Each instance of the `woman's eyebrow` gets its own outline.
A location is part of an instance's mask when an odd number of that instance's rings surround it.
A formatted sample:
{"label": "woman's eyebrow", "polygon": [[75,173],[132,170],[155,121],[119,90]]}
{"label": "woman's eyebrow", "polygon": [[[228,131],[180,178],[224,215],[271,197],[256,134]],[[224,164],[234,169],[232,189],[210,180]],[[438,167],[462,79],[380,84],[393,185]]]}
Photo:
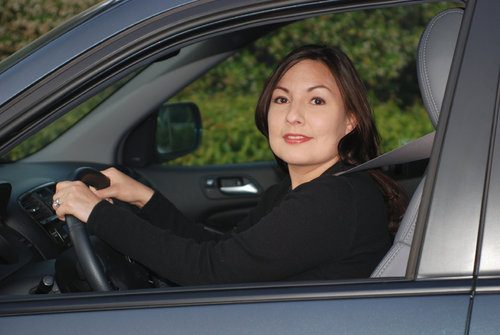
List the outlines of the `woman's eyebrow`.
{"label": "woman's eyebrow", "polygon": [[[333,91],[329,88],[329,87],[325,85],[320,84],[311,87],[306,90],[309,92],[310,92],[316,89],[326,89],[331,92]],[[287,93],[289,93],[289,90],[286,88],[281,86],[277,86],[273,89],[276,90],[281,90]]]}
{"label": "woman's eyebrow", "polygon": [[329,90],[331,92],[332,90],[328,87],[324,85],[320,84],[321,85],[316,85],[311,87],[306,90],[309,92],[310,92],[316,89],[321,89],[321,88]]}
{"label": "woman's eyebrow", "polygon": [[273,89],[275,90],[279,90],[277,89],[282,90],[288,93],[289,91],[289,90],[285,88],[280,86],[277,86]]}

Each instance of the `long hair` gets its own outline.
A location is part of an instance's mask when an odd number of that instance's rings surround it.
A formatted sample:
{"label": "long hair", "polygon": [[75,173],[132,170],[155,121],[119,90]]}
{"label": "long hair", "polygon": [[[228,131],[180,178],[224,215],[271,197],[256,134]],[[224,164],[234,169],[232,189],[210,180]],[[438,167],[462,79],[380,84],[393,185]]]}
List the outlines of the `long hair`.
{"label": "long hair", "polygon": [[[356,119],[356,125],[354,129],[340,140],[338,146],[339,159],[347,165],[359,165],[377,156],[379,152],[379,135],[375,125],[372,110],[368,102],[365,87],[361,80],[350,59],[339,48],[317,45],[306,45],[293,51],[284,58],[278,65],[267,81],[257,103],[255,114],[256,127],[269,139],[268,118],[269,108],[273,92],[278,83],[286,72],[297,63],[304,60],[312,60],[321,62],[327,66],[335,79],[340,91],[347,115]],[[368,171],[378,184],[386,204],[389,221],[389,230],[393,236],[397,229],[408,204],[408,197],[401,187],[378,169]],[[278,165],[286,172],[288,171],[286,163],[275,155]]]}

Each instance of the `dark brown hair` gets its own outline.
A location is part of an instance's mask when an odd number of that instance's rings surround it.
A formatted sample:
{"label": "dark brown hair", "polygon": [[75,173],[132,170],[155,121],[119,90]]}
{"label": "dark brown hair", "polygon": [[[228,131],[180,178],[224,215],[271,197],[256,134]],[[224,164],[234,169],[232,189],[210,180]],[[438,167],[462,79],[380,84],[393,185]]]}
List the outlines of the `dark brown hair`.
{"label": "dark brown hair", "polygon": [[[268,117],[269,107],[274,89],[285,73],[296,64],[304,60],[312,60],[324,63],[330,70],[339,88],[348,115],[356,120],[356,125],[354,129],[340,140],[338,146],[338,153],[341,161],[349,165],[358,165],[375,157],[379,152],[379,135],[375,125],[371,108],[366,95],[366,89],[352,63],[345,53],[337,48],[318,45],[306,45],[293,51],[284,58],[278,65],[267,81],[257,103],[255,115],[256,126],[268,138],[269,133],[268,126]],[[369,172],[377,182],[386,202],[389,221],[389,231],[394,235],[398,227],[408,203],[408,197],[399,185],[379,170],[369,170]],[[275,156],[279,166],[286,172],[288,171],[285,161]]]}

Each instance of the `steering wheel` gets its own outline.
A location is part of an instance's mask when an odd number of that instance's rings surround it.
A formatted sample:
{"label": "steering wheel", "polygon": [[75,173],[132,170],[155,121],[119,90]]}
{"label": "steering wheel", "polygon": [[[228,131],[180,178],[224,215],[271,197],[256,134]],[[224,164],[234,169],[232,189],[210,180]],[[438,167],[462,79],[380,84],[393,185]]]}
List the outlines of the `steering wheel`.
{"label": "steering wheel", "polygon": [[[101,264],[96,257],[91,244],[86,227],[79,219],[71,215],[66,215],[66,223],[68,227],[69,235],[72,241],[76,255],[86,279],[90,286],[95,291],[110,291],[111,287],[105,275]],[[82,167],[74,171],[72,180],[80,180],[88,186],[92,186],[97,189],[107,188],[110,184],[109,179],[102,173],[92,168]]]}

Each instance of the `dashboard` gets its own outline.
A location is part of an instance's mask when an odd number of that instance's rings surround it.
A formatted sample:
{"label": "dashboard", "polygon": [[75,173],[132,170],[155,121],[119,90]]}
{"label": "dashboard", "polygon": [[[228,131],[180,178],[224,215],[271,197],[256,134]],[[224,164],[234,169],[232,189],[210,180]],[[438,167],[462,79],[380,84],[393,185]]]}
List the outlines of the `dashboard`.
{"label": "dashboard", "polygon": [[29,191],[19,197],[18,202],[21,208],[28,214],[29,214],[36,224],[40,226],[47,234],[58,248],[65,249],[71,246],[71,243],[66,226],[63,222],[59,220],[52,206],[52,199],[55,192],[56,184],[55,182],[50,182]]}
{"label": "dashboard", "polygon": [[57,182],[68,179],[75,169],[83,165],[101,169],[105,167],[101,165],[77,163],[61,163],[12,163],[0,164],[0,294],[26,294],[37,284],[44,275],[53,275],[55,258],[62,252],[72,246],[66,224],[58,219],[52,207],[52,198]]}

